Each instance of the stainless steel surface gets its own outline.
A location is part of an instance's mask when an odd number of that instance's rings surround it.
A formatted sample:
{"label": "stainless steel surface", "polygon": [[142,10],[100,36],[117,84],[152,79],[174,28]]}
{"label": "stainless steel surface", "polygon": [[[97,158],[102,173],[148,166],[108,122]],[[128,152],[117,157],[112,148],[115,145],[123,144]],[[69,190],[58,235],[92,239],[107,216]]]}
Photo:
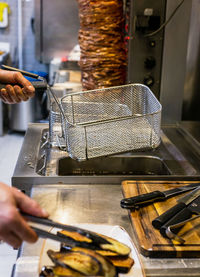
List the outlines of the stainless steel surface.
{"label": "stainless steel surface", "polygon": [[[197,70],[196,61],[192,59],[188,52],[194,51],[194,56],[196,51],[196,44],[200,42],[198,41],[199,33],[199,26],[197,25],[195,31],[195,40],[192,41],[191,36],[191,31],[190,27],[191,21],[198,20],[199,16],[199,0],[192,0],[190,1],[185,1],[173,18],[165,28],[164,45],[163,53],[162,72],[161,78],[160,101],[163,107],[162,118],[163,123],[173,123],[182,119],[183,98],[184,92],[184,86],[189,86],[186,97],[190,98],[193,90],[191,86],[194,82],[194,74],[191,74],[188,80],[188,66],[194,68],[192,69]],[[169,16],[181,1],[179,0],[168,0],[166,10],[166,18],[170,17]],[[191,13],[192,9],[196,6],[197,9],[195,14]],[[195,19],[191,17],[195,15]],[[199,71],[199,65],[198,67],[198,73]],[[185,79],[187,75],[187,80]],[[199,48],[198,53],[199,55]]]}
{"label": "stainless steel surface", "polygon": [[[164,23],[165,19],[166,0],[161,0],[157,1],[151,0],[137,0],[135,1],[130,1],[130,12],[129,33],[129,37],[128,66],[128,83],[144,83],[150,86],[152,90],[155,94],[158,99],[160,94],[161,76],[162,60],[164,37],[164,30],[150,37],[145,37],[145,35],[154,31],[159,27],[154,27],[154,30],[147,24],[148,16],[145,16],[145,10],[152,9],[152,17],[156,16],[160,17],[160,25]],[[145,26],[145,30],[138,29],[139,16],[144,16],[140,24]],[[144,22],[146,17],[146,23]]]}
{"label": "stainless steel surface", "polygon": [[36,49],[36,56],[41,62],[46,63],[50,63],[51,60],[56,57],[57,58],[66,57],[73,48],[74,46],[78,44],[78,33],[79,27],[78,8],[76,0],[61,0],[57,1],[51,0],[35,0],[35,27]]}
{"label": "stainless steel surface", "polygon": [[[185,120],[199,120],[200,116],[198,103],[199,97],[199,83],[200,69],[199,65],[200,57],[199,51],[200,43],[200,23],[199,15],[200,9],[200,0],[185,0],[175,14],[164,28],[159,32],[149,37],[145,37],[146,34],[151,33],[148,21],[148,16],[152,11],[152,16],[160,16],[160,25],[167,21],[175,9],[183,0],[165,0],[155,1],[151,0],[135,1],[127,1],[130,7],[129,38],[128,65],[128,82],[133,82],[148,83],[152,90],[163,106],[162,119],[163,124],[173,124],[178,121]],[[139,23],[143,28],[138,29],[138,18],[143,15],[143,19]]]}
{"label": "stainless steel surface", "polygon": [[188,43],[188,47],[186,59],[187,66],[186,67],[186,73],[184,86],[183,105],[183,120],[200,120],[199,103],[198,105],[199,99],[199,87],[200,65],[199,67],[200,61],[200,27],[199,29],[200,23],[200,16],[199,18],[200,10],[200,0],[192,1],[192,2],[191,16],[190,21]]}
{"label": "stainless steel surface", "polygon": [[[29,125],[18,159],[12,179],[12,184],[22,190],[29,194],[33,185],[40,184],[69,184],[93,184],[94,182],[97,184],[120,184],[121,181],[129,179],[131,180],[140,179],[167,179],[176,180],[180,179],[191,180],[199,180],[200,176],[200,159],[199,142],[189,135],[186,128],[179,124],[162,126],[161,139],[161,144],[157,149],[141,152],[134,152],[113,156],[119,158],[119,160],[128,162],[129,157],[134,158],[138,161],[143,161],[146,168],[151,166],[154,174],[149,174],[145,167],[140,173],[144,175],[131,174],[130,164],[126,170],[126,175],[122,171],[122,166],[117,170],[119,174],[117,176],[115,168],[109,167],[110,172],[106,175],[100,175],[102,169],[99,163],[95,174],[92,173],[91,168],[88,171],[89,165],[85,165],[87,170],[83,167],[82,175],[73,175],[74,172],[80,172],[81,165],[77,168],[78,165],[73,163],[66,152],[61,150],[57,147],[50,147],[48,141],[48,124],[33,124]],[[65,176],[57,175],[64,169],[61,169],[62,163],[72,168],[72,172],[71,176],[67,170]],[[98,162],[108,164],[107,159],[102,158]],[[58,161],[61,159],[65,159],[65,161]],[[140,170],[143,168],[138,164]]]}
{"label": "stainless steel surface", "polygon": [[135,156],[137,155],[132,156],[114,155],[115,156],[110,156],[88,160],[88,161],[79,162],[68,157],[64,158],[64,157],[58,160],[57,171],[58,176],[65,176],[69,175],[80,176],[88,175],[89,176],[94,175],[98,176],[107,175],[170,175],[171,173],[164,161],[157,157],[151,156]]}
{"label": "stainless steel surface", "polygon": [[160,141],[161,109],[161,105],[148,87],[140,84],[126,85],[102,89],[86,91],[72,94],[68,94],[61,99],[61,105],[64,112],[65,118],[63,118],[64,133],[66,142],[66,148],[69,154],[73,159],[82,160],[124,152],[135,150],[154,149],[159,145]]}
{"label": "stainless steel surface", "polygon": [[[119,225],[125,228],[137,246],[137,239],[134,234],[127,211],[120,207],[120,201],[123,197],[120,184],[122,180],[148,179],[173,180],[200,180],[200,154],[197,150],[200,145],[200,123],[181,123],[173,125],[162,126],[161,141],[161,145],[155,150],[148,152],[136,152],[112,156],[120,158],[140,158],[144,161],[149,158],[157,159],[164,162],[170,172],[170,175],[91,175],[86,172],[81,176],[74,175],[62,176],[58,176],[59,163],[59,159],[69,159],[66,152],[62,151],[57,147],[50,148],[46,139],[48,135],[48,124],[30,124],[27,132],[24,141],[15,170],[12,180],[12,184],[28,193],[39,202],[41,206],[47,210],[51,216],[51,219],[69,224],[84,223]],[[158,276],[167,277],[200,276],[200,259],[151,259],[141,256],[147,277],[154,277]],[[41,238],[34,246],[24,243],[19,254],[20,257],[34,257],[39,256],[41,251],[43,240]],[[195,131],[195,140],[190,133],[191,129],[192,135]],[[154,169],[159,167],[152,163]],[[105,162],[102,157],[101,163]]]}
{"label": "stainless steel surface", "polygon": [[186,195],[178,199],[177,202],[179,202],[183,203],[187,205],[189,204],[195,199],[200,196],[200,187],[197,188],[191,192],[190,192]]}
{"label": "stainless steel surface", "polygon": [[9,118],[10,126],[9,126],[11,130],[20,131],[26,131],[29,123],[35,121],[35,108],[34,110],[35,103],[35,99],[33,98],[26,102],[20,102],[22,103],[12,105],[10,109],[10,114]]}
{"label": "stainless steel surface", "polygon": [[[75,186],[70,184],[61,186],[54,184],[48,185],[34,186],[32,190],[32,197],[39,202],[41,206],[47,210],[51,216],[51,219],[59,221],[66,224],[89,223],[95,224],[118,225],[124,227],[138,247],[137,240],[134,234],[127,211],[120,208],[120,201],[122,198],[121,186],[117,185],[105,184],[94,184],[90,185],[77,185]],[[147,277],[154,277],[158,276],[167,277],[180,276],[178,277],[189,276],[200,276],[200,259],[150,259],[140,255],[145,271]],[[36,257],[41,255],[43,240],[40,238],[34,246],[30,244],[24,243],[20,253],[20,257]]]}

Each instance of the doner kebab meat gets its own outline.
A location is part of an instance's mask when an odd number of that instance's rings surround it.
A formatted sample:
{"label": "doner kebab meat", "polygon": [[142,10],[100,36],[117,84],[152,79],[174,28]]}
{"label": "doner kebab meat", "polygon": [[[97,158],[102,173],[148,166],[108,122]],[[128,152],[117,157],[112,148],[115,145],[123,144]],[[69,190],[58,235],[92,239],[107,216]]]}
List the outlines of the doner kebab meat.
{"label": "doner kebab meat", "polygon": [[79,7],[80,28],[79,33],[79,43],[81,51],[80,64],[82,75],[82,85],[84,90],[88,90],[113,86],[121,85],[125,84],[126,72],[126,49],[124,41],[124,29],[123,6],[123,0],[77,0]]}

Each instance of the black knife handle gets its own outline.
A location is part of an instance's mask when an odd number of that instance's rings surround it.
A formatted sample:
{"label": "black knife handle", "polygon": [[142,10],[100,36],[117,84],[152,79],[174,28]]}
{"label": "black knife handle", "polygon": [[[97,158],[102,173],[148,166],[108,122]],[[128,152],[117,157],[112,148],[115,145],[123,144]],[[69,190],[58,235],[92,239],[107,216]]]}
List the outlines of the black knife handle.
{"label": "black knife handle", "polygon": [[[36,90],[43,90],[43,91],[47,89],[47,83],[44,81],[30,81],[33,86],[35,89]],[[7,84],[1,84],[0,82],[0,91],[3,87],[4,89]],[[13,85],[17,85],[21,87],[23,87],[19,84],[11,84]]]}
{"label": "black knife handle", "polygon": [[126,198],[122,199],[120,203],[122,208],[137,208],[138,206],[145,205],[151,203],[155,201],[160,201],[165,199],[165,194],[159,191],[152,191],[154,192],[139,195],[134,197]]}
{"label": "black knife handle", "polygon": [[171,208],[172,209],[167,210],[167,211],[156,218],[152,221],[152,224],[154,228],[159,229],[167,222],[179,212],[187,206],[183,203],[181,202],[179,203]]}
{"label": "black knife handle", "polygon": [[[168,227],[179,223],[191,218],[192,214],[192,212],[186,207],[179,212],[167,222],[160,228],[160,232],[162,236],[167,237],[166,232],[166,231]],[[177,234],[179,231],[183,226],[176,227],[178,228],[173,227],[171,230],[173,233]]]}

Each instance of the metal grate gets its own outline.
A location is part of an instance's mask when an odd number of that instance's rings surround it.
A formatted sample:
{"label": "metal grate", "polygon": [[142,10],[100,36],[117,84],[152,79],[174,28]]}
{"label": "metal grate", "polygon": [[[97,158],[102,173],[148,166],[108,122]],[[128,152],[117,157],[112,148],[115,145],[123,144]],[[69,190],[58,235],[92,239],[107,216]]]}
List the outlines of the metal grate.
{"label": "metal grate", "polygon": [[62,124],[67,150],[70,156],[75,159],[82,160],[124,152],[143,149],[156,148],[160,142],[161,106],[161,105],[149,88],[140,84],[132,84],[116,87],[87,91],[76,93],[68,94],[61,99],[60,106],[62,110]]}

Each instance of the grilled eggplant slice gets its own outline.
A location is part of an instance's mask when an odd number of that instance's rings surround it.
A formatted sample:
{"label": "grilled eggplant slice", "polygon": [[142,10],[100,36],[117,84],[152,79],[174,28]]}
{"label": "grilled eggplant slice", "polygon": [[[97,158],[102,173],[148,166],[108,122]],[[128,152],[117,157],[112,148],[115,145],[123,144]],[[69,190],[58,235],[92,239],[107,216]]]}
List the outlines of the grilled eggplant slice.
{"label": "grilled eggplant slice", "polygon": [[[102,250],[100,251],[98,250],[94,251],[102,256],[103,256],[115,266],[118,273],[125,273],[129,272],[129,271],[133,265],[134,264],[134,260],[130,257],[125,256],[121,256],[116,253],[112,252],[115,255],[111,254],[111,251],[106,251]],[[73,247],[75,248],[71,248],[71,251],[83,251],[87,253],[87,251],[91,251],[87,249],[83,249],[78,247]],[[102,253],[99,253],[100,252]]]}
{"label": "grilled eggplant slice", "polygon": [[54,277],[53,271],[52,267],[44,266],[41,271],[40,273],[40,277]]}
{"label": "grilled eggplant slice", "polygon": [[76,271],[69,268],[65,268],[60,266],[57,266],[53,267],[53,272],[55,277],[79,277],[86,276]]}
{"label": "grilled eggplant slice", "polygon": [[72,249],[67,252],[62,253],[60,252],[55,252],[51,250],[48,250],[47,253],[51,259],[55,264],[60,266],[63,267],[72,269],[84,275],[85,276],[96,276],[115,277],[116,275],[116,270],[114,266],[110,262],[106,260],[100,255],[91,250],[83,248],[76,247],[75,249]]}
{"label": "grilled eggplant slice", "polygon": [[121,257],[121,255],[120,255],[116,252],[114,252],[109,250],[105,250],[99,249],[101,250],[95,250],[95,252],[105,257]]}
{"label": "grilled eggplant slice", "polygon": [[65,253],[55,252],[51,250],[48,250],[47,254],[48,254],[52,261],[57,265],[64,267],[73,269],[87,276],[94,275],[92,276],[98,275],[103,276],[101,266],[98,261],[91,256],[83,254],[83,253],[71,251]]}
{"label": "grilled eggplant slice", "polygon": [[120,242],[119,241],[104,235],[95,233],[97,234],[96,235],[105,239],[105,241],[108,241],[108,243],[102,244],[97,245],[96,242],[94,244],[92,240],[87,238],[86,236],[80,235],[81,234],[76,235],[76,232],[72,232],[61,230],[63,231],[58,232],[58,235],[62,236],[66,236],[69,240],[69,237],[78,247],[89,248],[95,250],[108,250],[116,253],[119,255],[128,256],[130,252],[130,248],[124,244]]}
{"label": "grilled eggplant slice", "polygon": [[76,252],[85,253],[83,254],[89,255],[98,260],[102,267],[103,272],[103,276],[108,277],[112,277],[110,276],[117,277],[117,274],[116,269],[110,261],[109,261],[105,258],[94,251],[90,249],[83,248],[77,247],[73,248],[72,247],[71,251]]}
{"label": "grilled eggplant slice", "polygon": [[49,267],[45,266],[44,268],[43,266],[41,273],[40,272],[40,277],[79,277],[86,276],[82,274],[69,268],[65,268],[60,266]]}
{"label": "grilled eggplant slice", "polygon": [[102,237],[106,239],[109,243],[110,244],[102,244],[100,245],[101,249],[105,250],[109,250],[117,253],[120,255],[127,256],[130,254],[131,249],[126,245],[122,243],[115,239],[111,238],[110,237],[99,234]]}
{"label": "grilled eggplant slice", "polygon": [[125,257],[108,257],[109,261],[116,267],[118,273],[128,273],[133,265],[134,264],[134,260],[132,258],[128,257],[124,258]]}
{"label": "grilled eggplant slice", "polygon": [[[63,237],[67,237],[69,241],[70,241],[74,244],[79,247],[83,247],[93,249],[98,249],[99,247],[95,244],[93,244],[93,241],[87,237],[77,232],[73,232],[64,230],[57,232],[57,235]],[[65,248],[64,244],[62,244],[63,246],[63,248]],[[68,248],[68,245],[67,246]]]}

